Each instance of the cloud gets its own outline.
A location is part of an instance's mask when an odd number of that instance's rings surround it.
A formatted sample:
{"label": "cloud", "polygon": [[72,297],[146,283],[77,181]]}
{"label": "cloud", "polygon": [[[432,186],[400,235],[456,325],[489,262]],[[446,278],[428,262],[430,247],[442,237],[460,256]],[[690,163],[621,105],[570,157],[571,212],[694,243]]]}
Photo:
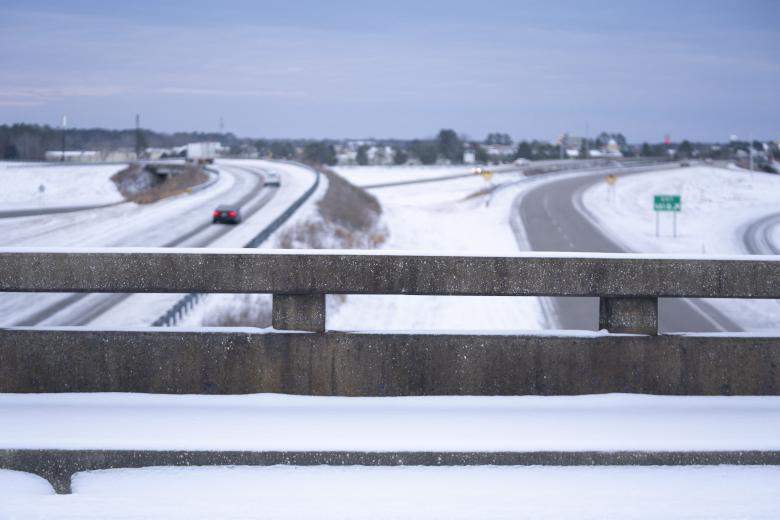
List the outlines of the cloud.
{"label": "cloud", "polygon": [[270,97],[281,98],[297,98],[306,97],[305,93],[298,91],[271,90],[255,89],[244,90],[240,89],[224,89],[202,88],[180,87],[164,87],[156,90],[156,91],[163,94],[180,95],[224,96]]}
{"label": "cloud", "polygon": [[6,100],[0,99],[0,106],[7,107],[24,107],[39,106],[45,103],[42,101],[34,101],[12,100]]}
{"label": "cloud", "polygon": [[[17,99],[16,103],[31,103],[40,104],[45,101],[70,97],[102,97],[118,95],[126,92],[125,88],[114,86],[67,86],[65,87],[0,87],[0,101],[7,105]],[[11,101],[1,99],[10,97]]]}

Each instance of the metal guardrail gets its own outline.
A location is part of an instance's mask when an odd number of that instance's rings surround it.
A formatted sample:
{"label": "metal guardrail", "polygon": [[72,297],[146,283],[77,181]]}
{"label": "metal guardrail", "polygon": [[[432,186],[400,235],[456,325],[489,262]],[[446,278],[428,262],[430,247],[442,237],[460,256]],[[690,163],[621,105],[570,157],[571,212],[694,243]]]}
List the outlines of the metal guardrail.
{"label": "metal guardrail", "polygon": [[[320,180],[320,172],[312,168],[308,168],[315,172],[315,180],[311,187],[294,202],[281,214],[262,230],[243,247],[246,248],[254,248],[258,247],[263,243],[289,219],[309,198],[318,188]],[[151,326],[173,326],[191,311],[204,295],[200,293],[191,293],[184,296],[173,305],[162,315],[153,322]],[[304,165],[296,164],[298,166]]]}

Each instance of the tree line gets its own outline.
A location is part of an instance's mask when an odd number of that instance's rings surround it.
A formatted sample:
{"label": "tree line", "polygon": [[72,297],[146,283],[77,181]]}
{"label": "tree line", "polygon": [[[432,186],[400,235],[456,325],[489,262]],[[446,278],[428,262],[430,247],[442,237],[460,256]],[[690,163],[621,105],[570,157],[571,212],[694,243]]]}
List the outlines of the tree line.
{"label": "tree line", "polygon": [[241,140],[231,133],[178,132],[169,134],[143,129],[139,131],[135,129],[113,130],[100,128],[82,129],[63,129],[45,125],[14,124],[10,125],[0,125],[0,159],[13,160],[43,160],[47,151],[57,151],[62,149],[64,135],[66,150],[84,150],[105,152],[121,149],[135,150],[140,141],[141,148],[170,148],[184,145],[191,142],[206,141],[218,141],[227,146],[238,146]]}
{"label": "tree line", "polygon": [[[86,129],[67,129],[64,134],[66,150],[92,150],[105,152],[119,149],[172,148],[199,141],[216,141],[229,148],[232,155],[258,155],[262,157],[304,161],[317,164],[336,165],[338,158],[338,150],[345,145],[343,140],[261,139],[240,138],[231,133],[180,132],[168,134],[145,129],[110,130],[99,128]],[[443,162],[453,164],[463,164],[465,150],[473,152],[475,161],[479,163],[510,161],[515,159],[542,160],[556,159],[562,156],[561,144],[539,140],[521,140],[515,144],[509,134],[497,132],[490,133],[481,142],[468,139],[452,129],[441,129],[434,137],[408,140],[394,139],[376,140],[374,153],[384,154],[390,149],[393,164],[404,164],[411,160],[427,165]],[[600,149],[613,140],[624,156],[695,158],[732,159],[752,146],[756,150],[763,150],[763,143],[735,141],[721,145],[686,141],[670,144],[645,142],[637,146],[630,145],[622,133],[601,132],[593,139],[581,139],[579,156],[587,158],[589,150]],[[45,151],[62,149],[63,129],[44,125],[14,124],[0,126],[0,160],[44,160]],[[355,162],[359,164],[369,164],[370,145],[357,146]],[[780,151],[774,144],[769,154],[780,160]],[[497,148],[509,149],[511,153],[491,154]]]}

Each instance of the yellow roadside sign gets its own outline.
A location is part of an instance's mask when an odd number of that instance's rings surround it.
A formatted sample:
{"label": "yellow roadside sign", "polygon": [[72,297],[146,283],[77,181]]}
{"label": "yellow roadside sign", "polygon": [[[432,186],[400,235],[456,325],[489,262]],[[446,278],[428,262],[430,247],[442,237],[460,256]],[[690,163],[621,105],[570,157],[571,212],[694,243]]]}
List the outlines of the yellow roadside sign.
{"label": "yellow roadside sign", "polygon": [[615,184],[617,180],[617,179],[616,175],[612,174],[610,174],[606,176],[606,180],[607,184],[611,186]]}
{"label": "yellow roadside sign", "polygon": [[489,170],[484,170],[481,172],[481,176],[482,176],[484,180],[489,181],[491,180],[493,176],[493,172]]}

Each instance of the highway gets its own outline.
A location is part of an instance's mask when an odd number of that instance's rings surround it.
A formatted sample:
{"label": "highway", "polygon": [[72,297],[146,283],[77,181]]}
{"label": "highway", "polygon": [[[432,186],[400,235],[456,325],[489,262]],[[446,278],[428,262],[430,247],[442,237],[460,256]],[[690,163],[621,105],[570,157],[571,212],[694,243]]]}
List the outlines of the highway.
{"label": "highway", "polygon": [[80,211],[84,211],[98,209],[113,206],[120,204],[124,204],[126,202],[121,201],[107,204],[90,205],[70,206],[65,206],[46,208],[25,209],[15,210],[6,210],[0,211],[0,218],[13,218],[61,213],[68,213]]}
{"label": "highway", "polygon": [[[265,185],[262,168],[236,165],[219,166],[223,173],[235,178],[233,184],[226,190],[217,191],[203,202],[190,205],[175,217],[175,222],[162,221],[152,218],[130,232],[122,232],[127,222],[109,213],[104,216],[107,221],[116,220],[114,234],[105,245],[126,246],[201,247],[206,247],[232,230],[234,226],[216,225],[211,222],[211,212],[216,204],[229,202],[240,206],[245,220],[260,210],[274,197],[279,188]],[[85,325],[131,296],[126,294],[52,294],[48,295],[16,294],[6,296],[0,306],[0,310],[14,308],[18,317],[7,324],[18,326],[51,325]],[[102,221],[104,209],[84,212],[93,220]],[[19,307],[26,311],[19,317]],[[58,228],[57,233],[68,232]]]}
{"label": "highway", "polygon": [[[580,202],[582,193],[594,183],[602,182],[606,174],[628,175],[647,170],[643,169],[626,172],[621,167],[575,176],[568,175],[550,179],[522,193],[514,202],[512,211],[520,216],[526,236],[518,238],[536,251],[591,252],[629,252],[607,236],[587,215],[587,211]],[[659,299],[659,329],[663,332],[696,332],[737,331],[741,328],[701,299],[663,299]],[[551,325],[561,329],[596,330],[598,323],[598,298],[551,298]]]}

